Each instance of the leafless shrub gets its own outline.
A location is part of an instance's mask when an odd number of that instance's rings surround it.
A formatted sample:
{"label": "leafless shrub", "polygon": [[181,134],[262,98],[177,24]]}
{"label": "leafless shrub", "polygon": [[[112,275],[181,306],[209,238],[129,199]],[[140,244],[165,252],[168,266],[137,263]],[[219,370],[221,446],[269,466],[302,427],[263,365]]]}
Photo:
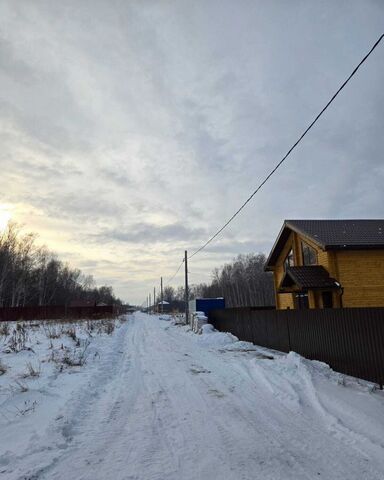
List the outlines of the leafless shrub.
{"label": "leafless shrub", "polygon": [[22,408],[18,408],[16,405],[15,408],[17,412],[17,416],[23,416],[27,414],[27,413],[34,412],[37,405],[37,401],[36,400],[32,402],[28,400],[27,399],[24,403],[24,407]]}
{"label": "leafless shrub", "polygon": [[90,337],[92,337],[92,333],[95,329],[96,325],[95,326],[95,321],[93,321],[89,319],[87,319],[86,323],[86,327],[85,329],[87,333]]}
{"label": "leafless shrub", "polygon": [[2,375],[6,373],[8,368],[7,366],[0,361],[0,375]]}
{"label": "leafless shrub", "polygon": [[24,324],[17,324],[16,328],[13,329],[11,336],[7,344],[9,350],[16,353],[27,349],[32,350],[26,347],[26,343],[28,339],[27,329],[26,329]]}
{"label": "leafless shrub", "polygon": [[50,357],[49,356],[49,361],[54,362],[58,361],[57,360],[57,357],[56,352],[52,347]]}
{"label": "leafless shrub", "polygon": [[100,320],[98,326],[98,334],[105,333],[109,335],[112,334],[115,328],[115,323],[113,319],[102,319],[104,320]]}
{"label": "leafless shrub", "polygon": [[0,325],[0,336],[2,336],[7,337],[10,333],[10,326],[8,322],[1,322]]}
{"label": "leafless shrub", "polygon": [[35,377],[39,377],[41,373],[41,365],[34,366],[31,362],[27,362],[26,367],[26,371],[22,374],[22,378]]}
{"label": "leafless shrub", "polygon": [[30,327],[33,328],[39,329],[40,327],[40,323],[32,321],[30,321],[29,324]]}
{"label": "leafless shrub", "polygon": [[94,336],[91,334],[95,333],[99,335],[105,333],[109,335],[112,334],[115,328],[115,318],[105,318],[99,319],[87,320],[85,330],[90,337]]}
{"label": "leafless shrub", "polygon": [[66,352],[62,360],[63,363],[68,366],[82,366],[86,363],[87,357],[87,350],[90,343],[89,340],[85,340],[87,341],[84,341],[80,349],[76,349],[76,348],[72,351],[66,350]]}
{"label": "leafless shrub", "polygon": [[106,320],[104,323],[104,331],[109,335],[113,333],[115,329],[115,324],[113,320]]}
{"label": "leafless shrub", "polygon": [[57,325],[44,325],[43,328],[47,338],[52,339],[56,339],[61,337],[62,332],[62,328],[61,328]]}
{"label": "leafless shrub", "polygon": [[27,392],[29,390],[28,386],[24,383],[20,381],[16,380],[15,381],[16,389],[14,386],[10,386],[11,390],[15,390],[15,388],[18,392],[23,393]]}
{"label": "leafless shrub", "polygon": [[70,337],[75,342],[77,342],[76,328],[75,327],[71,327],[64,330],[63,334],[64,333]]}
{"label": "leafless shrub", "polygon": [[76,347],[72,349],[66,346],[62,346],[60,349],[52,350],[50,360],[56,364],[59,372],[63,371],[65,366],[71,367],[78,366],[82,366],[86,363],[88,356],[87,350],[90,343],[89,339],[83,340],[77,339]]}
{"label": "leafless shrub", "polygon": [[50,362],[55,362],[53,363],[59,364],[62,362],[63,356],[66,354],[62,352],[70,351],[69,347],[64,347],[64,345],[62,343],[61,345],[58,349],[52,348],[51,353],[49,359]]}

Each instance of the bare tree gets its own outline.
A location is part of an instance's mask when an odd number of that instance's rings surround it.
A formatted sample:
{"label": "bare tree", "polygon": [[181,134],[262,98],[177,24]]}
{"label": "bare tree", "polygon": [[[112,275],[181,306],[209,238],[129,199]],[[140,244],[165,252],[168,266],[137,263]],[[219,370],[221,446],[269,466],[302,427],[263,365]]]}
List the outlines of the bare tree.
{"label": "bare tree", "polygon": [[79,269],[74,269],[61,261],[45,247],[37,247],[35,243],[36,235],[31,233],[21,234],[21,226],[11,221],[7,227],[0,235],[0,307],[9,306],[42,305],[60,305],[69,304],[72,300],[93,298],[95,302],[116,303],[122,302],[114,296],[112,287],[108,286],[97,287],[92,276],[84,276]]}
{"label": "bare tree", "polygon": [[165,286],[163,290],[163,300],[168,302],[169,303],[173,302],[176,298],[176,293],[173,287],[169,286]]}
{"label": "bare tree", "polygon": [[[246,306],[268,306],[274,304],[274,293],[273,280],[271,274],[264,271],[264,267],[266,259],[265,255],[261,253],[256,254],[239,255],[230,263],[224,265],[220,268],[215,268],[212,273],[212,279],[210,284],[196,284],[190,286],[190,298],[205,297],[225,297],[227,307]],[[180,286],[176,293],[176,298],[182,301],[184,293],[184,289]]]}

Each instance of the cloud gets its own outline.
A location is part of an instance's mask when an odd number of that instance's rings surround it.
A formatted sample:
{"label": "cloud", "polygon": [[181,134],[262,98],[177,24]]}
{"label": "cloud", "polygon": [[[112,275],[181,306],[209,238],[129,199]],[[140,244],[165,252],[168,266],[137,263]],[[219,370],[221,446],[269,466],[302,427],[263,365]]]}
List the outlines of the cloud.
{"label": "cloud", "polygon": [[115,230],[109,230],[96,234],[96,238],[102,241],[116,241],[135,244],[136,243],[142,245],[148,243],[154,244],[166,242],[173,242],[183,241],[187,242],[192,240],[204,238],[207,232],[203,229],[197,228],[189,228],[181,224],[158,225],[154,224],[138,223],[126,227],[122,226]]}
{"label": "cloud", "polygon": [[[331,1],[305,2],[216,1],[124,2],[116,0],[41,2],[3,0],[0,4],[0,171],[2,182],[0,201],[13,206],[17,219],[40,233],[41,240],[100,281],[112,282],[120,295],[138,301],[161,275],[172,274],[184,250],[198,248],[225,222],[273,168],[382,32],[383,3],[375,1],[340,3]],[[208,279],[212,268],[240,253],[262,250],[268,252],[285,218],[321,217],[326,218],[381,217],[383,170],[382,164],[384,91],[384,47],[380,46],[311,132],[242,213],[208,249],[191,261],[203,279]]]}

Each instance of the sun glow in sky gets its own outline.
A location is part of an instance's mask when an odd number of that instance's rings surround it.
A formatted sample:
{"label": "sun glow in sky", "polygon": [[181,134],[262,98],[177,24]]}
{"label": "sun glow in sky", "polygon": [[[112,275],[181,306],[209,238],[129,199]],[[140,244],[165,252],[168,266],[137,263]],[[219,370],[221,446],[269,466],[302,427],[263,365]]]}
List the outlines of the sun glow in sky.
{"label": "sun glow in sky", "polygon": [[7,206],[3,205],[0,205],[0,231],[4,230],[12,216]]}

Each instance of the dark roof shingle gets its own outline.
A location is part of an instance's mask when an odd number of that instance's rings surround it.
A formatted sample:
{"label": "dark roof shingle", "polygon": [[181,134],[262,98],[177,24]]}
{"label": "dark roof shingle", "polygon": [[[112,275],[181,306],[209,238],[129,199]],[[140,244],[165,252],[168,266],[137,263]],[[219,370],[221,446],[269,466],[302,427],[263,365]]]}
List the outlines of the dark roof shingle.
{"label": "dark roof shingle", "polygon": [[308,289],[329,288],[339,288],[340,286],[335,279],[329,276],[329,274],[323,266],[294,266],[292,267],[288,267],[281,283],[280,290],[291,286],[294,284],[304,290]]}
{"label": "dark roof shingle", "polygon": [[374,220],[286,220],[273,247],[266,263],[266,270],[270,269],[276,262],[278,257],[288,238],[291,231],[295,231],[302,236],[310,239],[324,250],[338,250],[343,249],[347,250],[370,249],[384,249],[384,220],[380,219]]}
{"label": "dark roof shingle", "polygon": [[286,220],[285,224],[292,229],[309,237],[326,249],[338,248],[378,246],[384,247],[384,220]]}

